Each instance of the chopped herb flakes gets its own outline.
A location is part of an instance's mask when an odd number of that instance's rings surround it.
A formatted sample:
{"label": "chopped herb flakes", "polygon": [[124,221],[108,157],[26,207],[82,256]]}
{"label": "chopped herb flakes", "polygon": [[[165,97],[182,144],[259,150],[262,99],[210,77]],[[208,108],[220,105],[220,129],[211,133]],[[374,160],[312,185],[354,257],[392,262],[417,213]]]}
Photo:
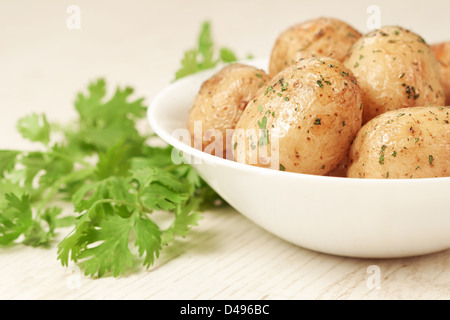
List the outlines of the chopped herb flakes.
{"label": "chopped herb flakes", "polygon": [[402,84],[402,86],[406,87],[405,93],[406,92],[408,96],[408,99],[412,98],[411,97],[415,99],[415,100],[419,98],[420,94],[416,94],[416,91],[414,86],[407,86],[406,84]]}
{"label": "chopped herb flakes", "polygon": [[260,146],[267,145],[269,142],[268,136],[268,132],[265,128],[263,131],[262,129],[262,135],[260,137],[258,142]]}
{"label": "chopped herb flakes", "polygon": [[258,121],[258,126],[259,124],[260,129],[266,129],[267,122],[267,118],[268,117],[264,116],[261,121]]}
{"label": "chopped herb flakes", "polygon": [[317,85],[318,83],[319,87],[323,88],[324,86],[321,80],[317,80]]}
{"label": "chopped herb flakes", "polygon": [[386,148],[386,145],[382,145],[380,153],[379,163],[382,165],[384,164],[384,152]]}

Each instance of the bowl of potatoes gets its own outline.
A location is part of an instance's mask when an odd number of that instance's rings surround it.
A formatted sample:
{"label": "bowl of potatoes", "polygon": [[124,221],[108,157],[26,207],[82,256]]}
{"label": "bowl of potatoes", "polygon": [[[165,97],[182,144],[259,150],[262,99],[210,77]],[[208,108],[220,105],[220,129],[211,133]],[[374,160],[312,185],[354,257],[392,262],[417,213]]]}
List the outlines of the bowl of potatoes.
{"label": "bowl of potatoes", "polygon": [[240,213],[269,232],[296,245],[320,252],[350,257],[387,258],[421,255],[450,248],[450,109],[445,97],[449,96],[450,46],[443,44],[428,45],[424,39],[415,33],[399,26],[385,26],[363,35],[345,22],[332,18],[316,18],[291,27],[280,34],[268,59],[241,61],[216,68],[176,81],[158,95],[148,109],[148,119],[154,132],[174,148],[173,161],[190,163],[209,185]]}

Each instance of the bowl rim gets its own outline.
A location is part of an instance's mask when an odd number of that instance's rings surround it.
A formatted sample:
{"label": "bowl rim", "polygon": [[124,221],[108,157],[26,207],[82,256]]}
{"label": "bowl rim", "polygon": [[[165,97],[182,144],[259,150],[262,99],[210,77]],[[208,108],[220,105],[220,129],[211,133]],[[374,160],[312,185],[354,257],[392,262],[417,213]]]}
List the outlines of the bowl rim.
{"label": "bowl rim", "polygon": [[[270,168],[259,167],[230,160],[218,157],[204,152],[184,143],[173,137],[171,133],[167,132],[159,123],[157,114],[164,104],[164,99],[170,92],[174,91],[197,78],[205,77],[224,66],[223,65],[193,74],[173,82],[160,91],[148,106],[147,111],[147,119],[150,126],[159,137],[174,148],[193,157],[209,163],[216,163],[219,165],[239,170],[267,176],[281,176],[292,179],[302,179],[314,181],[337,182],[347,184],[355,184],[359,186],[376,185],[390,186],[393,185],[400,186],[405,184],[409,186],[416,185],[427,184],[431,182],[450,183],[450,177],[419,178],[401,179],[354,178],[330,176],[324,176],[275,170]],[[253,65],[267,59],[254,59],[238,61],[235,63],[245,63]]]}

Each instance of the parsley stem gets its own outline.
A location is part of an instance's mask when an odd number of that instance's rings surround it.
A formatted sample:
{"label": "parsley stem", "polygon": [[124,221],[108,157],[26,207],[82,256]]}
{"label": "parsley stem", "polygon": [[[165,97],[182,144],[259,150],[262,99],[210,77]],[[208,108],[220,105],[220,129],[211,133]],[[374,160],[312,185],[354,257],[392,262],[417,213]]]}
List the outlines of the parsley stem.
{"label": "parsley stem", "polygon": [[[52,154],[61,159],[66,160],[72,162],[74,161],[73,157],[67,155],[56,151],[52,151]],[[90,166],[92,165],[82,159],[76,159],[75,162],[77,162],[86,167]]]}
{"label": "parsley stem", "polygon": [[168,165],[160,168],[164,169],[162,170],[171,171],[173,169],[174,169],[180,166],[179,164],[170,164],[172,165]]}
{"label": "parsley stem", "polygon": [[116,203],[128,206],[140,211],[143,209],[139,206],[133,203],[127,201],[114,199],[102,199],[98,200],[92,204],[91,209],[98,205],[106,203]]}

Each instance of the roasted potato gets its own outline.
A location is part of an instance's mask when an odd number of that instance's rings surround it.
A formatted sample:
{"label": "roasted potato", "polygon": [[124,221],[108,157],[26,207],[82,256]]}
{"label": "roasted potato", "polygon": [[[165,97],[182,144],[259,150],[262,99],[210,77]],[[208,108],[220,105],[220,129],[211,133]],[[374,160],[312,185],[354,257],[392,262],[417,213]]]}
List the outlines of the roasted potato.
{"label": "roasted potato", "polygon": [[327,176],[340,177],[346,177],[348,165],[348,155],[346,155],[336,167],[329,172],[328,172]]}
{"label": "roasted potato", "polygon": [[358,133],[349,153],[349,164],[347,176],[353,178],[376,178],[381,179],[446,177],[450,176],[450,107],[414,107],[400,109],[382,114],[368,122]]}
{"label": "roasted potato", "polygon": [[439,65],[439,69],[445,97],[445,105],[450,105],[450,42],[445,42],[433,45],[432,44],[431,48],[437,60]]}
{"label": "roasted potato", "polygon": [[320,17],[316,19],[307,21],[293,26],[280,34],[275,43],[271,55],[269,69],[269,73],[273,76],[300,59],[318,56],[330,56],[342,62],[350,48],[361,35],[358,31],[346,23],[337,19]]}
{"label": "roasted potato", "polygon": [[374,117],[388,111],[406,107],[425,106],[437,106],[444,105],[444,96],[437,62],[430,48],[420,36],[406,29],[396,26],[387,26],[364,35],[354,44],[344,62],[345,66],[351,70],[356,77],[362,90],[363,104],[363,124]]}
{"label": "roasted potato", "polygon": [[[234,63],[224,67],[203,83],[194,101],[189,113],[188,120],[188,129],[194,141],[194,145],[204,151],[226,158],[228,149],[228,158],[232,158],[231,144],[232,132],[248,102],[251,101],[258,90],[265,85],[270,78],[264,71],[250,66],[238,63]],[[195,130],[196,125],[201,126],[201,130]]]}
{"label": "roasted potato", "polygon": [[279,73],[265,86],[259,90],[255,97],[248,105],[237,124],[233,135],[234,159],[239,162],[286,171],[310,174],[324,175],[337,166],[347,154],[351,143],[361,126],[362,108],[362,101],[359,87],[354,76],[337,60],[326,57],[306,59],[298,62]]}

